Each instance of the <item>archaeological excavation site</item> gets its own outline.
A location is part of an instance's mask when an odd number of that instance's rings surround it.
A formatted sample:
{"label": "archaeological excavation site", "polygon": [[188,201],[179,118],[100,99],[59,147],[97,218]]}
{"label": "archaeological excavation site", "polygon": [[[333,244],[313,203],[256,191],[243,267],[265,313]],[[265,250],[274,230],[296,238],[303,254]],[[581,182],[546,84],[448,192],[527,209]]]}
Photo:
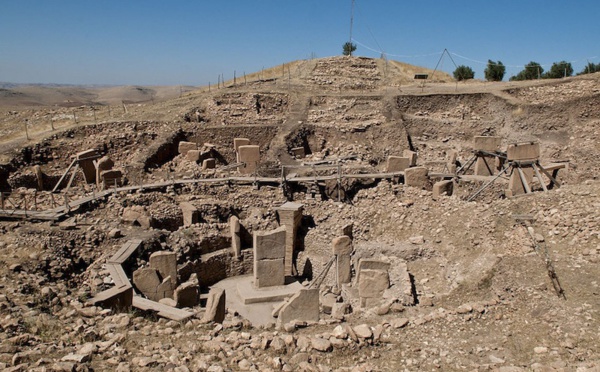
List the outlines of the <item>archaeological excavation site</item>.
{"label": "archaeological excavation site", "polygon": [[[0,369],[11,371],[600,371],[600,73],[568,78],[515,82],[455,82],[449,75],[392,61],[358,57],[332,57],[294,62],[182,94],[178,98],[137,102],[70,101],[59,106],[0,104],[0,204]],[[428,74],[428,80],[415,80],[415,74]]]}

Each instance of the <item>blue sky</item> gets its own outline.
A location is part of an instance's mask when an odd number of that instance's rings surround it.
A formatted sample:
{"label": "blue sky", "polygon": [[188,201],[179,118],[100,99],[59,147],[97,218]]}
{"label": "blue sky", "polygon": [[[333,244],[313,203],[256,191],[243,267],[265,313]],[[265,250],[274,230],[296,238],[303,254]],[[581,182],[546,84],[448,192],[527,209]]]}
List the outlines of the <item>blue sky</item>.
{"label": "blue sky", "polygon": [[[201,0],[193,1],[115,0],[0,0],[0,81],[22,83],[173,85],[203,85],[216,82],[220,73],[228,80],[236,70],[238,76],[299,59],[340,55],[343,43],[349,39],[351,0]],[[548,69],[553,62],[564,60],[572,62],[576,73],[588,62],[600,63],[600,1],[514,0],[495,1],[473,0],[442,1],[355,0],[353,39],[358,44],[357,55],[380,58],[382,49],[392,59],[432,68],[436,66],[444,49],[448,50],[456,63],[470,66],[476,71],[476,78],[483,78],[484,63],[489,59],[502,61],[507,67],[506,78],[519,72],[527,62],[536,61]],[[455,67],[448,57],[444,56],[441,69],[451,73]]]}

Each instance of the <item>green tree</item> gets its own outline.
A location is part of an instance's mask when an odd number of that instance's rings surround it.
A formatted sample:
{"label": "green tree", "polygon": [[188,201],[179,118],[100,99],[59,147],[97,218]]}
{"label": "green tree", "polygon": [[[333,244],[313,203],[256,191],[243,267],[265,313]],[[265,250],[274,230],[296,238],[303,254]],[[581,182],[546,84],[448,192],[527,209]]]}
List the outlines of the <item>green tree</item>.
{"label": "green tree", "polygon": [[489,59],[487,65],[484,71],[485,79],[489,81],[502,81],[505,74],[506,68],[501,61],[495,62]]}
{"label": "green tree", "polygon": [[509,81],[514,81],[531,80],[539,78],[543,74],[544,70],[540,64],[536,62],[532,61],[523,67],[525,68],[516,75],[511,77]]}
{"label": "green tree", "polygon": [[578,75],[588,74],[598,72],[600,72],[600,63],[598,64],[596,64],[589,62],[588,63],[581,72],[578,73]]}
{"label": "green tree", "polygon": [[572,76],[573,72],[573,68],[570,62],[563,61],[558,62],[554,62],[549,71],[544,74],[543,78],[560,78],[568,76]]}
{"label": "green tree", "polygon": [[475,73],[470,66],[460,65],[454,70],[453,75],[456,80],[460,81],[464,80],[473,79],[475,75]]}
{"label": "green tree", "polygon": [[347,42],[343,44],[343,55],[348,56],[352,56],[352,54],[357,48],[356,44],[349,42]]}

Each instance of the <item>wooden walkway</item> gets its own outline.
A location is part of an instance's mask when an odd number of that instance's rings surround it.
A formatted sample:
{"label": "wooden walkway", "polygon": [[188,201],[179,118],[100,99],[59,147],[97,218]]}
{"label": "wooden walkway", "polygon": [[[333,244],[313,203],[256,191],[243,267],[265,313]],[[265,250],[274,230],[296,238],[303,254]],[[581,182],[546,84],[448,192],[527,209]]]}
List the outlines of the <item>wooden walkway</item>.
{"label": "wooden walkway", "polygon": [[[153,190],[165,188],[171,186],[177,186],[189,184],[270,184],[297,183],[312,183],[324,181],[351,179],[391,179],[404,176],[404,172],[400,172],[372,173],[362,174],[358,173],[352,174],[321,175],[309,176],[293,176],[289,178],[279,177],[269,177],[235,176],[216,178],[182,179],[137,185],[132,185],[107,189],[103,191],[94,193],[72,201],[62,206],[46,210],[0,209],[0,219],[14,219],[37,220],[47,221],[50,220],[58,220],[69,214],[72,210],[76,210],[80,206],[85,205],[93,201],[102,199],[114,193],[125,192],[134,192],[140,190]],[[318,166],[316,170],[322,170]],[[332,167],[328,165],[328,170]]]}

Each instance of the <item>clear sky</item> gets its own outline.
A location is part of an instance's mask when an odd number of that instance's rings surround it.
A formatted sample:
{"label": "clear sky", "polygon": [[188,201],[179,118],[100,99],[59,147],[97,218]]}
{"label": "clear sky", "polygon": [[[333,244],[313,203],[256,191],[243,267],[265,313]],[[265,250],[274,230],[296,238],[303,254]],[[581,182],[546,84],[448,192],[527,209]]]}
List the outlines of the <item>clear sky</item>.
{"label": "clear sky", "polygon": [[[59,0],[0,0],[0,81],[20,83],[168,85],[203,85],[216,82],[219,74],[230,80],[236,70],[238,76],[299,59],[340,55],[343,43],[350,39],[351,0]],[[600,1],[516,0],[437,0],[355,0],[353,38],[358,47],[355,55],[381,57],[381,49],[392,59],[431,68],[435,67],[446,48],[456,63],[471,66],[476,73],[475,78],[482,78],[487,59],[502,61],[507,67],[506,78],[519,72],[527,62],[536,61],[548,69],[553,62],[571,61],[576,72],[581,71],[587,62],[600,63]],[[452,72],[455,66],[445,54],[440,64],[444,71]]]}

